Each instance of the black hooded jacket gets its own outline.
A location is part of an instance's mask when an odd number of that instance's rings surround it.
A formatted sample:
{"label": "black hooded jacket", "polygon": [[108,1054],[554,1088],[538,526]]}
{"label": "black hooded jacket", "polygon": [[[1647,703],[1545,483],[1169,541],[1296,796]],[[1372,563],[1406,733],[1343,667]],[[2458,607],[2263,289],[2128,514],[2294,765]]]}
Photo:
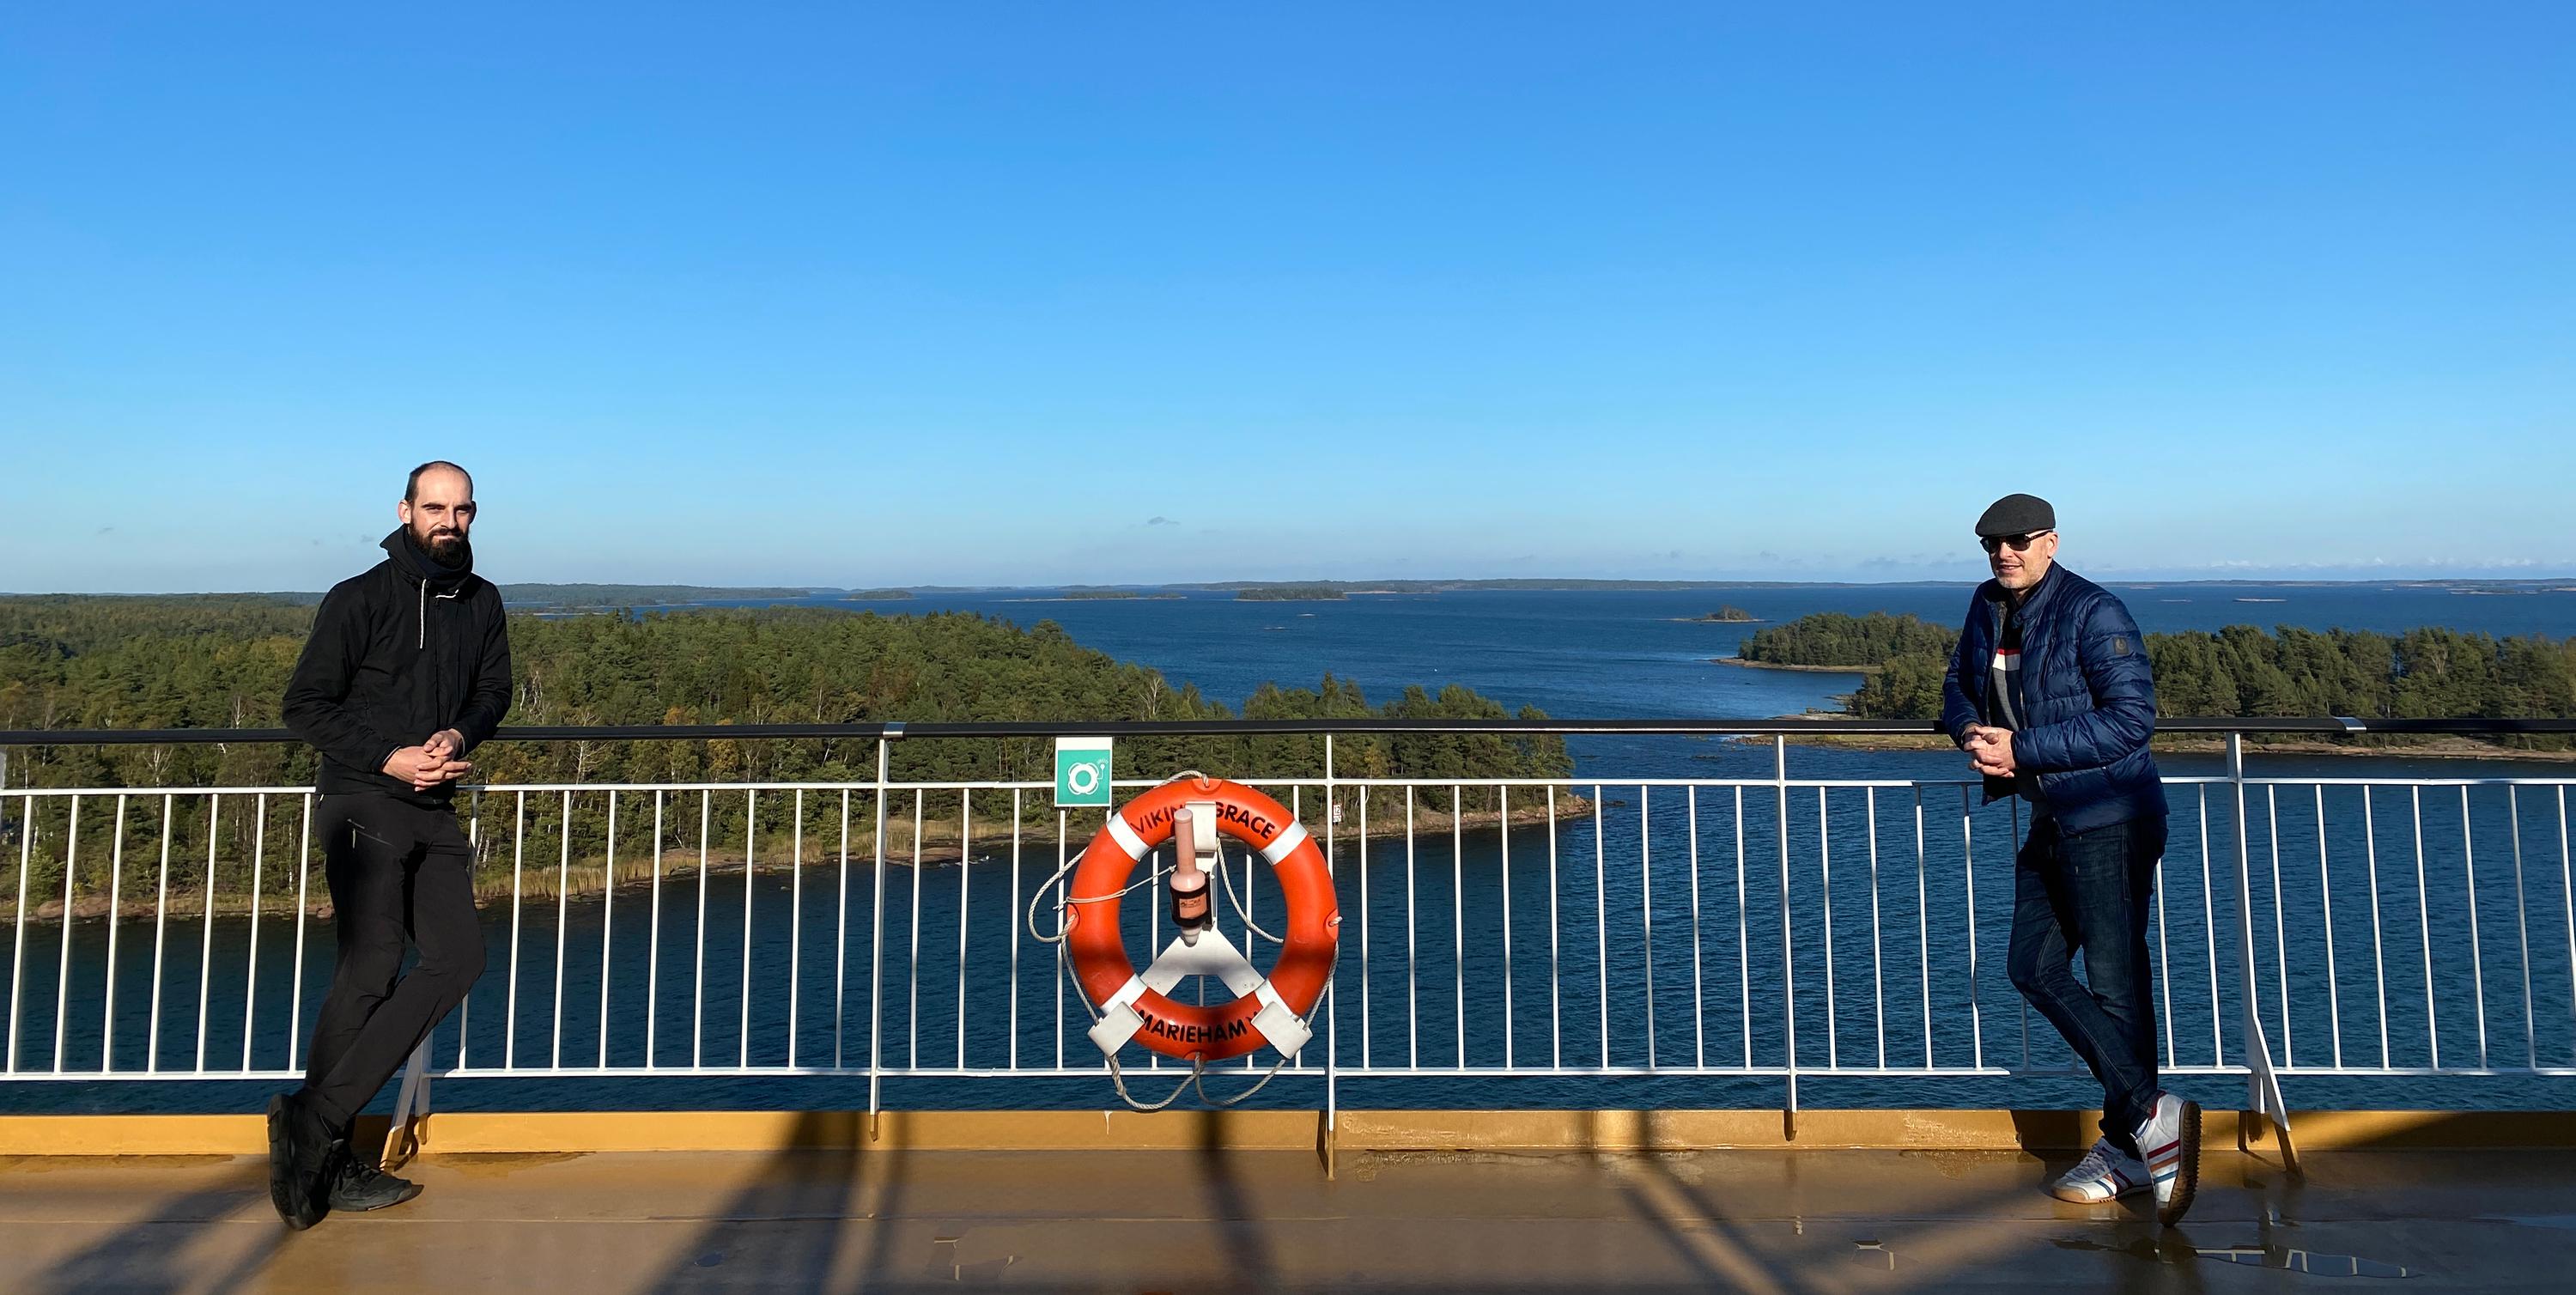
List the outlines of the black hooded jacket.
{"label": "black hooded jacket", "polygon": [[325,794],[370,793],[393,796],[429,808],[452,801],[452,785],[422,792],[382,771],[385,761],[399,748],[420,745],[440,730],[457,729],[467,752],[493,735],[511,702],[512,676],[503,604],[495,585],[473,574],[470,546],[453,569],[439,564],[398,528],[382,542],[389,559],[335,587],[326,595],[283,698],[286,727],[322,754],[318,789]]}

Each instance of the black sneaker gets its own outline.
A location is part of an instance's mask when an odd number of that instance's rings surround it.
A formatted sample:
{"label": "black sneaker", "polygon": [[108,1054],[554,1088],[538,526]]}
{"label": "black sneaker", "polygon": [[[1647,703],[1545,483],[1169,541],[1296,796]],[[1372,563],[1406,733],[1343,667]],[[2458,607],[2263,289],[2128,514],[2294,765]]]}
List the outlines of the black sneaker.
{"label": "black sneaker", "polygon": [[328,1202],[331,1210],[358,1212],[371,1211],[401,1204],[418,1196],[423,1189],[419,1184],[387,1173],[344,1151],[329,1187]]}
{"label": "black sneaker", "polygon": [[298,1231],[314,1226],[327,1211],[326,1173],[330,1168],[334,1143],[293,1093],[274,1096],[267,1111],[272,1203],[287,1226]]}

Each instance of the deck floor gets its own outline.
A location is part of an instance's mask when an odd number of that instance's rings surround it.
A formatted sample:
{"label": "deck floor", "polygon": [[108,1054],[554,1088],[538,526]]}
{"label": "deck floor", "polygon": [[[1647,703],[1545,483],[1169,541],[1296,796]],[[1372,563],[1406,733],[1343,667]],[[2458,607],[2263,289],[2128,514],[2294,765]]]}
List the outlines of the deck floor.
{"label": "deck floor", "polygon": [[2213,1154],[2194,1216],[2169,1232],[2133,1208],[2062,1206],[2037,1190],[2047,1164],[2015,1152],[1701,1152],[1658,1155],[1345,1154],[1332,1181],[1311,1154],[883,1152],[433,1157],[414,1168],[428,1192],[407,1206],[286,1233],[268,1208],[263,1163],[251,1158],[20,1159],[0,1162],[0,1288],[14,1291],[907,1290],[994,1286],[1099,1291],[1717,1289],[1848,1292],[1909,1289],[2318,1290],[2330,1287],[2568,1290],[2576,1273],[2576,1156],[2557,1152],[2316,1154],[2298,1183],[2264,1160]]}

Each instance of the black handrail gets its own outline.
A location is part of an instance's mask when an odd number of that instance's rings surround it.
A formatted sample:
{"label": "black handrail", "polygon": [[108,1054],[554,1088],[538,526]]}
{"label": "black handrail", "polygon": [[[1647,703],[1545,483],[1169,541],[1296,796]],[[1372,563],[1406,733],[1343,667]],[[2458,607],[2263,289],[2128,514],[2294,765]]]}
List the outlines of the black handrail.
{"label": "black handrail", "polygon": [[[746,739],[819,739],[1044,738],[1065,735],[1144,737],[1235,735],[1383,735],[1473,733],[1505,735],[1658,734],[1751,736],[1938,735],[1943,731],[1933,722],[1820,717],[1756,719],[1394,719],[1386,718],[1147,721],[954,722],[827,724],[556,726],[503,727],[493,740],[530,742]],[[2343,717],[2209,718],[2178,717],[2158,720],[2158,732],[2198,734],[2493,736],[2576,734],[2576,719],[2359,719]],[[289,743],[298,740],[286,729],[125,729],[0,730],[0,746],[180,745]]]}

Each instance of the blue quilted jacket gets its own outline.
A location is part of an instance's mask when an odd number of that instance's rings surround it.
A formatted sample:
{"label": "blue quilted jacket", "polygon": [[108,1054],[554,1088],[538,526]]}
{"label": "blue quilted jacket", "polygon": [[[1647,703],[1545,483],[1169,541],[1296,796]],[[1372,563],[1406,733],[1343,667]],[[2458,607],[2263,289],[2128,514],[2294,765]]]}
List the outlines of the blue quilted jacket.
{"label": "blue quilted jacket", "polygon": [[[2168,812],[2159,774],[2148,749],[2157,705],[2143,639],[2128,611],[2115,595],[2061,567],[2053,567],[2023,606],[2019,710],[2026,722],[2012,742],[2018,769],[2036,775],[2039,797],[2066,832],[2076,832]],[[2007,608],[2001,586],[1989,579],[1973,596],[1945,682],[1943,726],[1955,741],[1963,741],[1969,724],[1992,722],[1991,663]],[[1987,800],[1998,798],[1991,781]]]}

